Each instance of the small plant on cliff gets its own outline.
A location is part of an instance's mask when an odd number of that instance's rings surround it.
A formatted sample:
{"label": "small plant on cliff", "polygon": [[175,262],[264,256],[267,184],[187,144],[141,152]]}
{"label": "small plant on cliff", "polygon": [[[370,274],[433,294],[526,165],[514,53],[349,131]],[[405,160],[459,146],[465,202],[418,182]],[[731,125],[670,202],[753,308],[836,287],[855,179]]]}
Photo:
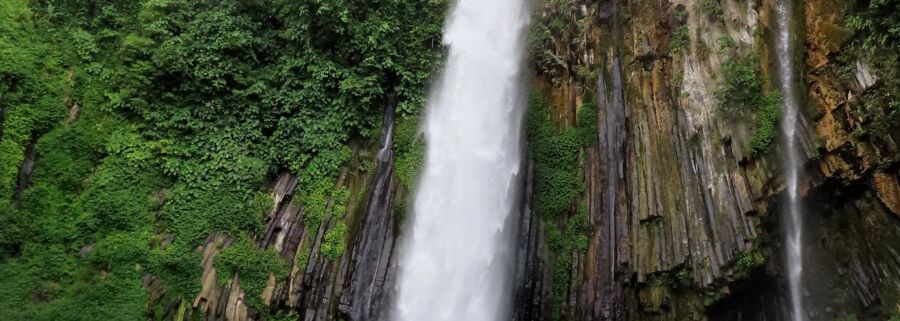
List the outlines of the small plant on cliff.
{"label": "small plant on cliff", "polygon": [[740,277],[744,277],[748,276],[753,269],[761,265],[765,262],[765,259],[760,252],[750,250],[752,251],[743,251],[738,253],[738,257],[735,264],[736,268],[737,275]]}
{"label": "small plant on cliff", "polygon": [[748,147],[750,153],[757,155],[766,153],[771,150],[777,134],[777,124],[780,114],[783,100],[781,95],[778,91],[763,95],[762,80],[758,78],[759,70],[759,63],[756,57],[739,59],[733,58],[722,64],[722,72],[724,76],[724,82],[715,93],[717,100],[717,111],[726,117],[737,118],[743,113],[750,112],[755,115],[756,125],[756,131],[751,138]]}
{"label": "small plant on cliff", "polygon": [[688,48],[690,39],[688,26],[685,24],[681,24],[674,30],[669,44],[669,54],[677,54],[682,52]]}
{"label": "small plant on cliff", "polygon": [[715,93],[717,99],[719,112],[723,112],[729,115],[735,115],[740,112],[754,109],[762,92],[762,81],[758,78],[759,64],[757,58],[733,58],[728,60],[722,64],[721,71],[724,76],[724,82]]}
{"label": "small plant on cliff", "polygon": [[321,246],[321,251],[326,258],[333,261],[339,259],[344,253],[346,245],[345,239],[346,237],[347,228],[346,223],[340,222],[329,230],[326,234],[324,241]]}
{"label": "small plant on cliff", "polygon": [[720,1],[721,0],[704,0],[702,6],[703,10],[709,14],[713,17],[718,18],[722,18],[724,15],[724,10]]}
{"label": "small plant on cliff", "polygon": [[756,107],[756,130],[750,141],[750,149],[753,154],[763,154],[771,150],[777,134],[777,123],[781,113],[781,107],[783,103],[783,99],[780,92],[771,92],[763,97]]}
{"label": "small plant on cliff", "polygon": [[262,295],[270,274],[277,280],[285,278],[289,271],[286,263],[276,252],[259,249],[248,237],[244,236],[236,244],[223,250],[214,260],[214,265],[219,274],[219,281],[223,283],[229,282],[232,276],[238,275],[241,288],[246,292],[247,305],[261,312],[265,307]]}
{"label": "small plant on cliff", "polygon": [[672,55],[678,54],[687,49],[690,43],[689,29],[687,23],[687,12],[682,9],[676,9],[673,20],[674,29],[673,29],[669,44],[669,54]]}
{"label": "small plant on cliff", "polygon": [[531,154],[534,161],[534,207],[537,214],[541,217],[547,219],[555,218],[564,213],[572,207],[576,197],[581,189],[578,158],[579,150],[578,136],[575,128],[557,128],[551,121],[549,107],[540,94],[533,92],[530,97],[527,121],[528,125],[527,132]]}
{"label": "small plant on cliff", "polygon": [[597,109],[597,103],[593,100],[586,100],[578,112],[578,120],[577,135],[581,146],[586,148],[597,144],[598,140],[598,133],[599,129]]}
{"label": "small plant on cliff", "polygon": [[737,44],[733,38],[727,35],[724,35],[717,40],[718,50],[717,50],[719,54],[724,55],[729,53],[733,51],[737,48]]}

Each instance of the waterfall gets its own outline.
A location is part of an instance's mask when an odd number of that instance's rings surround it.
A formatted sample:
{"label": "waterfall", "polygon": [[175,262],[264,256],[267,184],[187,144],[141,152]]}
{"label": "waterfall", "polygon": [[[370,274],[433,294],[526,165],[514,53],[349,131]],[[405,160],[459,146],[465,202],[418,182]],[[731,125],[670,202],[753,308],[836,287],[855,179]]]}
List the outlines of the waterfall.
{"label": "waterfall", "polygon": [[449,50],[443,73],[430,94],[424,128],[427,144],[425,167],[415,196],[412,221],[408,222],[401,245],[395,302],[391,313],[393,320],[410,321],[432,320],[473,321],[501,320],[508,317],[511,298],[511,267],[514,211],[518,209],[520,186],[522,123],[524,104],[522,85],[522,67],[525,31],[530,17],[526,0],[457,0],[448,13],[443,39]]}
{"label": "waterfall", "polygon": [[793,321],[806,321],[803,299],[803,252],[802,235],[803,225],[798,183],[802,164],[800,151],[797,145],[798,105],[795,74],[793,60],[793,55],[791,24],[793,5],[790,0],[780,0],[776,6],[776,15],[778,32],[776,47],[779,66],[779,78],[784,99],[784,116],[782,120],[782,129],[784,137],[784,161],[786,185],[788,197],[788,203],[785,212],[784,227],[789,286],[791,305],[791,317]]}

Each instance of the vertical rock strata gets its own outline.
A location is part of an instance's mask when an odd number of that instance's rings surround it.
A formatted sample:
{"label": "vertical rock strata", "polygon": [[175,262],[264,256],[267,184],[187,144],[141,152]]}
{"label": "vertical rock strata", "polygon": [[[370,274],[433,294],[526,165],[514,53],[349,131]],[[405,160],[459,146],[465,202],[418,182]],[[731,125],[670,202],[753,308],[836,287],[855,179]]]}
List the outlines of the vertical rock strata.
{"label": "vertical rock strata", "polygon": [[[583,150],[585,193],[594,233],[583,259],[572,264],[583,279],[574,295],[566,296],[566,318],[576,320],[721,320],[753,315],[767,319],[784,319],[782,292],[780,234],[777,228],[782,188],[780,162],[776,152],[754,155],[747,147],[758,126],[753,111],[740,111],[738,117],[726,117],[718,106],[716,92],[723,82],[723,65],[734,57],[758,57],[764,89],[775,89],[769,42],[773,27],[768,18],[773,2],[683,1],[580,1],[573,6],[589,12],[591,28],[578,43],[600,43],[589,51],[566,54],[563,46],[547,49],[568,60],[562,76],[538,70],[538,87],[546,97],[577,96],[571,99],[552,99],[551,115],[568,115],[590,96],[598,101],[599,143]],[[865,61],[841,53],[853,35],[841,22],[846,3],[829,1],[806,1],[796,29],[803,32],[796,37],[807,49],[798,60],[806,89],[803,149],[808,153],[811,176],[805,181],[812,234],[807,252],[811,253],[808,299],[816,309],[809,314],[816,320],[826,320],[854,312],[860,317],[884,318],[899,304],[895,289],[900,288],[897,259],[899,244],[897,153],[894,134],[869,140],[850,134],[867,126],[853,110],[869,89],[879,86],[879,77]],[[587,64],[599,75],[596,85],[578,74],[577,67]],[[537,15],[556,15],[559,7],[547,5]],[[671,44],[686,30],[687,41],[678,49]],[[839,77],[834,70],[853,68],[850,77]],[[574,123],[570,116],[559,121],[563,125]],[[721,48],[726,37],[731,44],[728,50]],[[838,297],[854,303],[842,305]]]}
{"label": "vertical rock strata", "polygon": [[[512,320],[548,320],[557,301],[564,320],[786,320],[778,219],[783,187],[778,153],[752,153],[748,147],[759,126],[759,115],[747,109],[728,116],[718,105],[717,92],[724,82],[723,66],[736,57],[757,57],[764,91],[776,88],[770,45],[772,1],[684,0],[667,1],[577,0],[562,13],[552,5],[536,5],[536,15],[561,15],[579,22],[547,50],[560,59],[558,69],[534,71],[534,85],[551,103],[551,118],[561,126],[576,126],[583,103],[596,103],[597,140],[581,149],[583,190],[579,198],[585,205],[592,232],[585,251],[574,256],[564,297],[554,297],[554,255],[548,246],[548,223],[533,213],[532,175],[528,174],[519,232]],[[846,1],[803,0],[795,38],[803,49],[797,63],[803,73],[804,147],[809,159],[803,188],[808,209],[808,297],[811,320],[832,320],[851,310],[862,320],[882,320],[900,305],[900,178],[897,130],[876,136],[864,134],[870,124],[856,111],[885,80],[864,56],[846,48],[855,35],[842,24]],[[336,184],[352,191],[347,217],[346,251],[334,261],[319,253],[325,233],[336,222],[326,221],[313,231],[304,226],[304,209],[292,200],[295,192],[302,189],[295,174],[283,173],[272,180],[270,190],[274,205],[264,232],[256,237],[259,247],[276,251],[292,266],[288,280],[271,280],[264,294],[270,309],[310,320],[383,320],[392,288],[394,245],[403,222],[395,215],[407,194],[393,170],[393,112],[388,108],[380,147],[355,146],[354,163],[375,159],[372,173],[348,168]],[[207,320],[251,320],[257,315],[244,306],[238,275],[221,285],[212,264],[217,252],[234,241],[214,234],[203,249],[203,290],[189,304]],[[184,315],[184,303],[164,302]],[[158,280],[147,280],[148,288],[159,289]]]}

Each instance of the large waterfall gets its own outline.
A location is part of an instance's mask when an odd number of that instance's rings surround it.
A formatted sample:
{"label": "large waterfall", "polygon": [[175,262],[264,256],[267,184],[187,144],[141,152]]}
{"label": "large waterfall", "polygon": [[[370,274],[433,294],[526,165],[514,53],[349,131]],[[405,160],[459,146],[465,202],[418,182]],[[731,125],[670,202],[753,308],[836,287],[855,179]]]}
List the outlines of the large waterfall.
{"label": "large waterfall", "polygon": [[512,248],[512,214],[519,201],[523,107],[522,70],[524,40],[529,14],[526,0],[458,0],[450,10],[444,33],[444,42],[449,48],[445,69],[430,95],[424,127],[428,146],[424,172],[416,193],[412,220],[401,245],[396,297],[392,313],[393,320],[414,321],[429,320],[476,321],[501,320],[508,316],[511,293],[510,265]]}
{"label": "large waterfall", "polygon": [[803,299],[803,268],[802,237],[803,225],[798,183],[802,164],[800,151],[797,145],[798,109],[798,104],[795,73],[793,61],[792,32],[791,24],[793,5],[792,0],[780,0],[776,6],[777,32],[777,40],[776,47],[779,66],[778,72],[784,99],[784,114],[782,120],[782,129],[784,136],[784,162],[786,185],[788,201],[784,214],[785,245],[788,270],[788,276],[791,305],[792,321],[806,321]]}

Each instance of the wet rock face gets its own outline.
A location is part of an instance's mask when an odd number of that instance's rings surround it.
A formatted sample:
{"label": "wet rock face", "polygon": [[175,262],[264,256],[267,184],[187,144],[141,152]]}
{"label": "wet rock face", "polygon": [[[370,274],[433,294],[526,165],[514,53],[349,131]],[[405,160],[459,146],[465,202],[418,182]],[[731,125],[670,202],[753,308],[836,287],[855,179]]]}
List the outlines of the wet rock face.
{"label": "wet rock face", "polygon": [[[590,51],[559,54],[571,68],[547,74],[537,70],[537,86],[553,103],[551,114],[562,127],[574,123],[574,112],[588,96],[598,101],[599,144],[583,149],[584,194],[594,232],[587,251],[572,264],[583,281],[575,283],[565,301],[568,320],[672,320],[785,319],[782,276],[779,219],[780,198],[783,188],[777,147],[767,155],[753,155],[745,148],[756,129],[755,115],[749,112],[728,119],[717,106],[716,90],[722,85],[722,65],[732,57],[759,56],[765,88],[776,88],[770,50],[772,1],[749,2],[717,1],[719,8],[710,8],[709,1],[684,0],[667,2],[580,1],[594,17],[579,43],[597,44]],[[854,35],[843,26],[844,1],[798,1],[804,9],[795,22],[805,33],[795,37],[804,50],[797,58],[803,74],[805,94],[801,145],[809,158],[804,190],[809,201],[807,256],[812,257],[807,300],[817,309],[809,313],[812,320],[829,320],[843,311],[883,316],[882,305],[897,305],[896,284],[897,211],[900,198],[895,134],[866,141],[858,133],[867,126],[852,110],[882,80],[873,67],[856,55],[842,57],[842,52]],[[579,68],[587,64],[598,76],[596,83],[585,77]],[[853,244],[856,254],[843,256],[837,244]],[[670,44],[686,29],[687,39],[676,51]],[[852,197],[832,197],[847,188],[860,190]],[[856,302],[843,306],[825,304],[830,300],[847,300]],[[731,50],[721,50],[724,37],[732,41]],[[852,230],[837,231],[837,226],[853,226]],[[835,70],[853,70],[841,76]]]}
{"label": "wet rock face", "polygon": [[[710,53],[704,58],[699,53],[721,35],[734,34],[737,41],[751,41],[752,26],[757,24],[752,7],[729,6],[726,10],[731,20],[715,23],[692,2],[613,2],[600,4],[585,2],[597,14],[604,13],[587,35],[598,35],[603,46],[596,61],[597,83],[572,86],[578,88],[590,88],[573,94],[594,96],[598,104],[599,144],[584,149],[585,198],[594,233],[584,257],[573,270],[581,272],[584,281],[566,301],[570,309],[569,319],[590,320],[646,320],[695,319],[702,316],[703,306],[700,289],[716,286],[730,278],[737,255],[754,249],[753,244],[759,233],[753,200],[763,184],[752,185],[751,181],[767,176],[765,164],[743,167],[738,164],[746,155],[740,144],[743,126],[717,117],[711,91],[718,84],[714,77],[723,58]],[[669,48],[673,30],[687,27],[689,40],[679,52]],[[553,108],[559,110],[577,109],[566,101],[584,101],[579,99],[555,100]],[[677,291],[667,284],[676,272],[684,286]],[[544,86],[548,96],[555,96],[553,86]],[[752,43],[741,43],[749,51]]]}

